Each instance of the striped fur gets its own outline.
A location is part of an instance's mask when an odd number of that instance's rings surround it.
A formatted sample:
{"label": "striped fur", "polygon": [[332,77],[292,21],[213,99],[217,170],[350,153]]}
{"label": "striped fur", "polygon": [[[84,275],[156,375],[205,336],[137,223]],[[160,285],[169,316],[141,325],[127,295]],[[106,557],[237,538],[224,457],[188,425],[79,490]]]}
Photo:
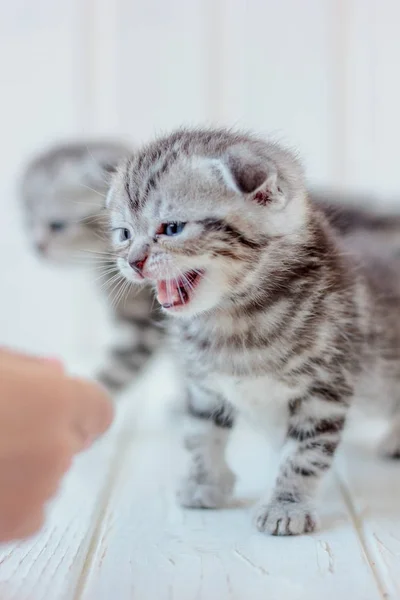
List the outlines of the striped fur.
{"label": "striped fur", "polygon": [[[106,360],[97,373],[97,379],[112,393],[121,391],[132,382],[152,355],[164,336],[160,319],[162,313],[153,308],[154,302],[150,288],[126,286],[117,269],[107,238],[103,210],[111,173],[115,170],[117,164],[131,152],[127,147],[119,143],[103,142],[65,144],[51,148],[34,159],[28,166],[24,174],[22,185],[22,197],[27,216],[29,234],[42,257],[58,261],[74,261],[92,264],[94,277],[102,294],[106,294],[111,308],[115,332]],[[57,224],[58,230],[52,231],[53,224]]]}
{"label": "striped fur", "polygon": [[[190,469],[178,495],[184,506],[221,507],[233,489],[234,477],[225,461],[225,448],[237,411],[245,414],[261,427],[273,421],[284,430],[286,447],[272,496],[262,500],[255,520],[259,529],[279,536],[313,531],[317,524],[315,497],[321,477],[330,469],[354,396],[371,396],[380,409],[392,399],[392,411],[400,416],[400,327],[397,315],[400,298],[400,265],[395,253],[386,252],[384,259],[374,254],[367,240],[358,256],[352,244],[348,226],[343,226],[343,238],[339,238],[335,229],[307,195],[300,166],[292,154],[276,145],[251,136],[220,130],[182,130],[142,148],[117,171],[108,199],[108,211],[120,272],[130,281],[137,281],[138,273],[129,266],[140,258],[144,266],[140,276],[156,285],[160,297],[168,296],[165,312],[171,313],[170,330],[171,341],[185,372],[190,430],[185,439],[191,458]],[[399,416],[385,449],[395,456],[400,453]],[[178,235],[166,236],[164,223],[185,223]],[[193,291],[181,274],[200,273]],[[129,240],[120,241],[118,230],[127,227]],[[177,298],[182,286],[190,301]],[[353,218],[353,231],[358,229]]]}

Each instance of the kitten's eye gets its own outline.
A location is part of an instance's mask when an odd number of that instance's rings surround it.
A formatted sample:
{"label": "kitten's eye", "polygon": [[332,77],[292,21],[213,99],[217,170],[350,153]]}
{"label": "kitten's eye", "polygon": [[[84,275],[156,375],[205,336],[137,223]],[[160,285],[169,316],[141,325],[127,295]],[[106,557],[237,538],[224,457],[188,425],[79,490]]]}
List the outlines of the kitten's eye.
{"label": "kitten's eye", "polygon": [[186,224],[187,223],[179,222],[169,222],[171,223],[166,223],[161,225],[160,231],[158,232],[167,236],[175,236],[180,234],[183,230]]}
{"label": "kitten's eye", "polygon": [[124,242],[130,240],[131,238],[131,232],[126,228],[121,228],[119,231],[119,240],[120,242]]}
{"label": "kitten's eye", "polygon": [[63,231],[66,227],[67,226],[66,222],[59,221],[49,222],[49,227],[50,231],[54,232],[56,232],[54,233]]}

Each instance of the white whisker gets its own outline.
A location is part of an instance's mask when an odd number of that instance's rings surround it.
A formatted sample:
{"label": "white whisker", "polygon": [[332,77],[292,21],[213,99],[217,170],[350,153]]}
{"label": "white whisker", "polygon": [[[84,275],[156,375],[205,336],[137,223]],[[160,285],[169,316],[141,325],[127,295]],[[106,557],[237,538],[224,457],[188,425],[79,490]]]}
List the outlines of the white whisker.
{"label": "white whisker", "polygon": [[166,282],[167,292],[167,296],[168,302],[169,304],[173,304],[172,297],[171,283],[170,279],[167,279]]}
{"label": "white whisker", "polygon": [[100,196],[105,199],[106,197],[106,195],[93,188],[82,183],[80,185],[85,188],[99,195]]}
{"label": "white whisker", "polygon": [[[150,309],[150,313],[152,313],[154,309],[154,305],[156,301],[156,296],[154,292],[152,296],[153,296],[152,303]],[[158,308],[160,308],[159,306]]]}
{"label": "white whisker", "polygon": [[120,303],[121,298],[127,285],[127,281],[125,280],[124,280],[117,293],[114,299],[114,302],[113,305],[115,309]]}
{"label": "white whisker", "polygon": [[115,309],[117,304],[115,300],[121,288],[124,283],[124,278],[120,277],[110,291],[109,289],[108,297],[112,299],[111,300],[110,305],[112,309]]}
{"label": "white whisker", "polygon": [[180,286],[178,285],[179,281],[178,283],[177,279],[174,279],[175,283],[177,287],[178,293],[180,297],[181,303],[184,304],[184,300],[182,295]]}
{"label": "white whisker", "polygon": [[126,303],[127,299],[131,296],[132,297],[136,296],[138,292],[137,291],[134,295],[132,294],[131,293],[133,286],[132,282],[131,282],[127,280],[127,284],[124,292],[123,297],[121,300],[121,302],[123,302],[124,309],[126,309]]}
{"label": "white whisker", "polygon": [[107,278],[107,280],[104,284],[104,285],[109,281],[111,280],[106,276],[109,276],[113,274],[115,274],[115,269],[110,269],[104,271],[94,279],[92,281],[94,282]]}
{"label": "white whisker", "polygon": [[100,289],[102,289],[107,292],[107,288],[109,293],[112,293],[113,289],[113,284],[114,284],[122,280],[120,274],[117,274],[103,283],[100,287]]}
{"label": "white whisker", "polygon": [[85,249],[84,249],[81,251],[95,256],[99,256],[103,257],[105,256],[117,258],[119,256],[118,255],[112,252],[108,251],[100,251]]}

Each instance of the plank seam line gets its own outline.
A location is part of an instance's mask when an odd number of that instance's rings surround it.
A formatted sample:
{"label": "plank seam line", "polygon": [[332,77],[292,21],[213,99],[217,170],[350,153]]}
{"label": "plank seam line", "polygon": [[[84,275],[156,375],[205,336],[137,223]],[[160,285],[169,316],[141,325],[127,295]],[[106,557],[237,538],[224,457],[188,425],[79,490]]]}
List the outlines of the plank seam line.
{"label": "plank seam line", "polygon": [[347,487],[336,471],[334,474],[345,504],[348,510],[350,519],[353,525],[366,560],[376,583],[378,591],[383,600],[387,600],[389,597],[389,593],[384,583],[379,569],[375,564],[370,554],[369,545],[366,539],[362,522],[358,515],[351,497],[351,495]]}
{"label": "plank seam line", "polygon": [[124,429],[121,434],[115,445],[115,449],[104,485],[101,493],[99,496],[99,505],[95,515],[94,526],[91,530],[89,542],[82,568],[75,589],[73,600],[80,600],[83,596],[102,533],[102,526],[115,488],[115,484],[121,474],[127,458],[129,448],[133,442],[134,437],[131,430]]}

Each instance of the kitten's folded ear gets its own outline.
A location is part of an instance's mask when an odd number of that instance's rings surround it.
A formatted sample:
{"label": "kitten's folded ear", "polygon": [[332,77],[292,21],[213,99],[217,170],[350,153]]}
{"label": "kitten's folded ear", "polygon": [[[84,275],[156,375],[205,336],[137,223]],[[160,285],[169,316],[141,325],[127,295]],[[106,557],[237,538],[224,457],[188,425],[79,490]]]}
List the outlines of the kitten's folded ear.
{"label": "kitten's folded ear", "polygon": [[234,148],[229,151],[225,157],[224,162],[235,185],[238,191],[251,201],[263,206],[270,206],[277,209],[283,208],[286,203],[285,187],[285,183],[280,175],[276,166],[272,161],[253,154],[242,148]]}

